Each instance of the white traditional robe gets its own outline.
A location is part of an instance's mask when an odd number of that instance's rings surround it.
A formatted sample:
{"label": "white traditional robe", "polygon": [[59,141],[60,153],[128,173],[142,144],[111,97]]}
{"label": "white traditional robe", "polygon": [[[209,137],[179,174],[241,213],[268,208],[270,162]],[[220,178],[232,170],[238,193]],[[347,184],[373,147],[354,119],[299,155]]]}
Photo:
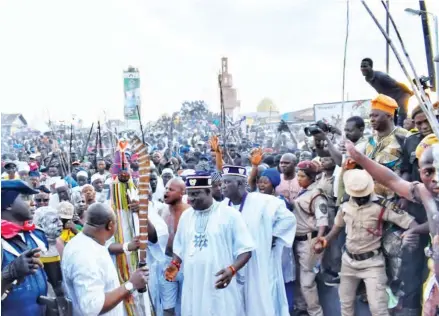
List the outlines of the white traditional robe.
{"label": "white traditional robe", "polygon": [[[280,199],[270,195],[254,192],[247,195],[242,211],[242,215],[247,225],[255,243],[256,248],[252,253],[252,257],[244,268],[238,273],[238,277],[243,286],[243,292],[245,304],[245,315],[249,316],[258,315],[289,316],[289,311],[282,270],[282,255],[284,247],[292,247],[294,240],[296,228],[296,221],[295,217],[286,207],[285,202]],[[273,236],[277,238],[275,247],[272,247],[272,240]],[[224,205],[228,205],[230,199],[226,198],[221,203]]]}
{"label": "white traditional robe", "polygon": [[181,216],[174,240],[173,251],[182,261],[182,266],[184,277],[182,296],[182,316],[221,316],[225,315],[236,316],[244,314],[244,307],[235,276],[225,289],[216,289],[215,284],[218,277],[214,275],[222,269],[226,268],[233,264],[239,255],[254,250],[254,245],[249,232],[240,214],[232,208],[215,202],[205,229],[207,236],[207,246],[202,248],[196,247],[194,243],[195,235],[196,211],[192,208],[187,209]]}

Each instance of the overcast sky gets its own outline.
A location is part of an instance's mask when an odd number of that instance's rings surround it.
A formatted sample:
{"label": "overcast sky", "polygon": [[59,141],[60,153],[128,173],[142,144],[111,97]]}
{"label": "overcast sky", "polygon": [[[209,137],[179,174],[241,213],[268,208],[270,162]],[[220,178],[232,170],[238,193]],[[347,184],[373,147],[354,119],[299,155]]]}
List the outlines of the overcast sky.
{"label": "overcast sky", "polygon": [[[67,119],[74,113],[88,122],[106,118],[123,118],[123,69],[131,65],[139,68],[141,75],[141,90],[144,119],[154,119],[163,113],[177,110],[183,100],[205,100],[213,111],[219,111],[217,76],[223,55],[229,57],[229,70],[233,75],[243,112],[253,112],[260,100],[268,96],[284,112],[305,108],[317,103],[341,101],[342,95],[342,71],[346,16],[346,2],[334,0],[206,0],[202,1],[188,0],[153,1],[149,0],[82,0],[70,1],[48,0],[2,0],[0,7],[0,103],[2,113],[22,112],[27,119]],[[362,57],[371,57],[375,62],[375,69],[385,70],[385,40],[361,4],[359,0],[350,0],[350,32],[348,45],[346,90],[350,100],[372,98],[376,93],[365,83],[359,69]],[[417,0],[390,0],[391,10],[410,54],[420,74],[427,74],[420,18],[403,12],[405,7],[420,8]],[[378,0],[369,0],[369,5],[384,25],[384,9]],[[390,74],[400,80],[405,80],[392,52]],[[428,0],[428,11],[439,13],[439,1]]]}

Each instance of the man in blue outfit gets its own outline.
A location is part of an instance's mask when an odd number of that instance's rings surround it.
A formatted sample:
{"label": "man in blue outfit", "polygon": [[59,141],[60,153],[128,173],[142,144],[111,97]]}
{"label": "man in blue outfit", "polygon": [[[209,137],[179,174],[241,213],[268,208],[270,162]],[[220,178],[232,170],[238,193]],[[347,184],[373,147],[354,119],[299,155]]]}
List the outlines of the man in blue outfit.
{"label": "man in blue outfit", "polygon": [[48,244],[44,232],[35,228],[35,225],[30,222],[32,216],[29,203],[31,199],[31,195],[39,193],[24,182],[20,180],[1,181],[1,208],[2,270],[2,315],[44,315],[45,308],[37,303],[38,296],[47,295],[47,276],[38,257],[40,251],[46,251]]}

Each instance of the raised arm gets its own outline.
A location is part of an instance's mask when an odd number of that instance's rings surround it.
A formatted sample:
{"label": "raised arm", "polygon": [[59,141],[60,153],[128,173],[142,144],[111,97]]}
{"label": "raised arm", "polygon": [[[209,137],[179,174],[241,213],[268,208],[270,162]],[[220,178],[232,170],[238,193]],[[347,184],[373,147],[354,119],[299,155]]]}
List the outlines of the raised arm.
{"label": "raised arm", "polygon": [[396,193],[400,196],[408,199],[412,199],[410,192],[410,182],[403,179],[397,175],[391,170],[377,163],[358,151],[352,142],[346,140],[346,148],[349,155],[353,160],[364,168],[372,177],[375,181],[385,186],[392,191]]}

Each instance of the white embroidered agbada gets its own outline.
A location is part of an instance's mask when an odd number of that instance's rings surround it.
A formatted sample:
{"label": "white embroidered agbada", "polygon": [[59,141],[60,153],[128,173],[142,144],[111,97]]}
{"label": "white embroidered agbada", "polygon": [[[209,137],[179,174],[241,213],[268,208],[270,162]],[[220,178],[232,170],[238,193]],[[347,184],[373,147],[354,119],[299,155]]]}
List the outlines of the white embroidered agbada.
{"label": "white embroidered agbada", "polygon": [[222,316],[226,315],[233,316],[244,315],[244,307],[235,276],[225,289],[215,289],[215,283],[218,278],[214,275],[222,269],[232,265],[240,254],[254,250],[254,245],[249,232],[239,212],[229,206],[214,202],[205,230],[207,241],[204,247],[196,246],[196,219],[197,215],[193,208],[188,209],[181,215],[174,241],[173,251],[182,261],[182,266],[184,277],[182,296],[182,309],[181,314],[185,316]]}
{"label": "white embroidered agbada", "polygon": [[[282,267],[282,255],[284,247],[292,247],[294,240],[296,228],[296,221],[295,217],[286,207],[285,202],[278,198],[270,195],[255,192],[248,193],[242,208],[242,215],[255,243],[256,249],[252,252],[252,256],[248,263],[238,274],[238,278],[243,287],[243,292],[245,304],[245,315],[249,316],[258,315],[289,316],[289,311],[284,282]],[[228,205],[230,200],[227,198],[220,202],[224,205]],[[272,247],[272,237],[277,237],[275,247]]]}

